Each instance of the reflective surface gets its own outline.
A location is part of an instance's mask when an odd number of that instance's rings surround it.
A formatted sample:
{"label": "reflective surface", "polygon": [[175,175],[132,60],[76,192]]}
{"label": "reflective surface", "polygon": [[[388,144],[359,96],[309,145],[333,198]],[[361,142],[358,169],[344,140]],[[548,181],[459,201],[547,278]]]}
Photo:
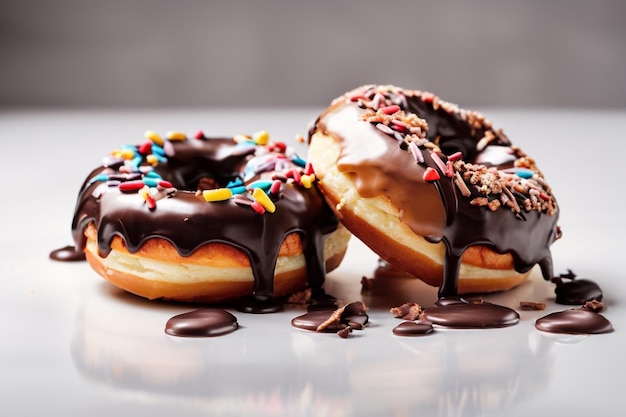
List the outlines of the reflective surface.
{"label": "reflective surface", "polygon": [[[387,310],[410,300],[429,307],[436,299],[436,289],[379,268],[377,257],[354,238],[345,262],[327,278],[326,291],[347,302],[362,299],[369,308],[370,326],[343,339],[334,334],[313,334],[290,327],[290,320],[304,312],[295,306],[273,315],[252,315],[231,310],[241,327],[230,335],[204,339],[177,338],[164,334],[167,319],[202,306],[148,301],[123,292],[107,284],[84,263],[59,263],[48,260],[49,251],[68,244],[74,199],[84,177],[113,146],[140,142],[144,129],[203,131],[224,134],[269,130],[273,136],[289,140],[305,130],[318,109],[287,112],[104,112],[8,113],[0,114],[0,135],[4,150],[0,274],[4,288],[0,292],[2,340],[0,344],[0,406],[7,415],[115,415],[157,416],[181,413],[186,415],[257,416],[399,416],[418,415],[465,416],[588,415],[592,413],[613,416],[622,415],[621,385],[625,339],[622,328],[626,318],[621,236],[624,227],[619,164],[615,156],[626,150],[621,138],[626,130],[626,115],[619,113],[484,111],[497,125],[503,127],[514,142],[535,158],[553,186],[562,210],[563,239],[554,245],[555,272],[575,271],[580,277],[597,281],[605,293],[606,314],[616,330],[611,334],[589,336],[550,335],[535,330],[534,321],[545,314],[570,307],[554,304],[554,284],[543,281],[537,269],[528,282],[509,292],[487,296],[483,299],[518,309],[522,321],[513,327],[487,330],[440,330],[423,337],[398,337],[391,332],[399,322]],[[546,302],[545,311],[520,311],[519,301]],[[360,291],[363,277],[374,278],[368,291]],[[597,144],[611,148],[605,153],[599,152]]]}

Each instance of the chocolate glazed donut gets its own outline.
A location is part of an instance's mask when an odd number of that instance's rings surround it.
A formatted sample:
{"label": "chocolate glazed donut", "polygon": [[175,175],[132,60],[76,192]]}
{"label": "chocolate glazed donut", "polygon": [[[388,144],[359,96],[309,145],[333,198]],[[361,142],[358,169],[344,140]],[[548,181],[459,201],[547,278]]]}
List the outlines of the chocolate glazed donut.
{"label": "chocolate glazed donut", "polygon": [[[207,245],[218,244],[234,248],[248,258],[254,281],[246,291],[253,294],[252,303],[268,301],[277,295],[274,286],[274,274],[281,247],[290,235],[298,236],[296,245],[306,262],[306,283],[316,291],[321,291],[326,269],[336,267],[343,256],[349,235],[344,228],[345,238],[333,265],[328,264],[323,250],[328,237],[338,231],[337,219],[325,203],[314,185],[312,171],[296,154],[286,152],[285,143],[269,143],[267,134],[234,138],[207,138],[201,133],[189,139],[182,133],[173,132],[165,139],[149,130],[145,144],[122,147],[88,176],[79,194],[72,225],[76,251],[82,251],[89,243],[89,232],[97,245],[92,251],[86,251],[88,260],[101,275],[110,280],[114,273],[97,265],[112,252],[115,241],[121,238],[120,249],[132,256],[139,256],[152,241],[164,242],[155,245],[172,247],[177,251],[168,255],[174,265],[187,262],[187,258]],[[224,297],[185,290],[186,294],[152,292],[138,293],[148,298],[162,298],[186,301],[221,301]],[[220,248],[214,256],[224,256],[221,251],[233,252]],[[245,311],[260,312],[253,307],[244,307]]]}
{"label": "chocolate glazed donut", "polygon": [[464,110],[429,93],[405,90],[392,86],[370,86],[360,87],[334,100],[330,107],[320,115],[310,133],[310,159],[316,166],[321,188],[340,218],[349,216],[342,212],[344,202],[324,187],[327,182],[312,155],[321,151],[315,141],[325,137],[341,147],[336,162],[337,170],[352,182],[361,198],[383,196],[397,211],[399,220],[415,234],[432,243],[444,243],[442,276],[432,277],[410,259],[394,255],[385,243],[380,243],[367,232],[361,232],[357,223],[343,222],[347,227],[383,258],[433,285],[440,285],[440,297],[458,295],[459,269],[466,252],[482,250],[511,257],[514,270],[521,274],[527,273],[534,265],[539,264],[545,280],[553,277],[550,245],[561,236],[557,223],[559,210],[551,191],[533,160],[512,144],[502,131],[494,130],[490,122],[477,112]]}

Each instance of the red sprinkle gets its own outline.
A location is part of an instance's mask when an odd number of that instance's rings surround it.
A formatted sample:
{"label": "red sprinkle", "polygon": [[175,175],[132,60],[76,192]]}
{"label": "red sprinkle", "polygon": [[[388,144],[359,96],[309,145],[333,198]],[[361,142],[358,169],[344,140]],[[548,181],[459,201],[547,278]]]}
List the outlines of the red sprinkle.
{"label": "red sprinkle", "polygon": [[136,180],[134,181],[128,181],[120,183],[118,187],[121,191],[126,192],[132,192],[137,191],[143,188],[146,185],[140,180]]}
{"label": "red sprinkle", "polygon": [[205,137],[204,132],[201,130],[199,130],[194,136],[195,139],[204,139]]}
{"label": "red sprinkle", "polygon": [[314,169],[312,164],[309,162],[307,162],[304,169],[304,174],[306,175],[310,175],[314,173]]}
{"label": "red sprinkle", "polygon": [[279,180],[274,180],[270,188],[269,192],[273,195],[277,195],[280,191],[282,184],[283,183]]}
{"label": "red sprinkle", "polygon": [[148,140],[138,147],[138,152],[143,155],[147,155],[152,153],[152,146],[153,142],[150,140]]}
{"label": "red sprinkle", "polygon": [[453,166],[452,161],[448,160],[446,163],[446,167],[447,169],[446,173],[445,173],[447,177],[452,178],[454,175],[454,170]]}
{"label": "red sprinkle", "polygon": [[389,105],[391,106],[382,107],[380,110],[384,113],[389,115],[397,112],[401,110],[400,106],[396,105]]}
{"label": "red sprinkle", "polygon": [[540,192],[539,195],[540,198],[546,201],[549,201],[550,200],[550,196],[549,196],[543,192]]}
{"label": "red sprinkle", "polygon": [[164,180],[162,180],[158,182],[158,185],[164,188],[173,188],[173,184],[172,186],[171,182]]}
{"label": "red sprinkle", "polygon": [[439,174],[435,169],[431,167],[427,167],[423,175],[423,177],[424,181],[431,182],[436,181],[440,179],[440,175]]}
{"label": "red sprinkle", "polygon": [[283,142],[276,142],[274,143],[273,144],[273,150],[277,152],[283,153],[285,152],[287,147],[285,143]]}
{"label": "red sprinkle", "polygon": [[300,184],[301,182],[301,177],[300,173],[298,169],[293,168],[284,173],[289,178],[293,178],[296,183]]}
{"label": "red sprinkle", "polygon": [[253,208],[255,212],[261,215],[265,213],[265,208],[257,201],[255,201],[251,203],[251,207]]}
{"label": "red sprinkle", "polygon": [[145,197],[146,202],[149,209],[154,210],[156,207],[156,201],[151,195],[147,194]]}

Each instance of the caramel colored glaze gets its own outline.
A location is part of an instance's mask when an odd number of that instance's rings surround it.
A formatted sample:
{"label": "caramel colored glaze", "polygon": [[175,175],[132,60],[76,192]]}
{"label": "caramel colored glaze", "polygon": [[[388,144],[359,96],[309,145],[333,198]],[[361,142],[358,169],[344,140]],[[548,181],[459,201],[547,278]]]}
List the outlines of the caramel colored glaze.
{"label": "caramel colored glaze", "polygon": [[[440,296],[457,295],[458,276],[462,255],[468,248],[478,246],[487,247],[500,254],[511,253],[516,272],[525,273],[538,263],[545,279],[552,279],[552,261],[549,247],[560,235],[557,225],[558,207],[550,214],[534,210],[523,210],[517,214],[505,207],[495,210],[470,204],[474,196],[462,196],[452,179],[442,174],[439,180],[432,182],[424,181],[424,173],[427,167],[438,169],[429,151],[423,151],[424,163],[417,163],[411,153],[399,146],[399,141],[390,134],[384,133],[362,118],[367,110],[359,105],[359,100],[351,99],[348,94],[358,95],[361,90],[357,89],[338,99],[318,118],[311,132],[319,131],[334,138],[341,145],[341,153],[337,163],[338,170],[352,179],[361,197],[384,195],[398,208],[401,220],[415,233],[434,243],[443,241],[446,247]],[[428,123],[426,135],[429,141],[437,145],[445,156],[461,151],[464,162],[485,164],[500,169],[510,168],[523,154],[513,147],[506,136],[484,123],[470,123],[460,118],[458,112],[448,111],[434,99],[426,100],[421,93],[393,89],[377,88],[408,114],[414,114]],[[488,130],[493,139],[480,151],[478,144]],[[372,87],[362,87],[363,92]],[[495,161],[487,161],[488,156]]]}
{"label": "caramel colored glaze", "polygon": [[[284,183],[279,197],[275,199],[276,212],[259,215],[249,207],[238,205],[234,199],[209,203],[200,195],[196,195],[197,184],[203,178],[212,178],[222,188],[235,178],[242,178],[247,162],[255,156],[255,145],[237,144],[232,138],[192,139],[172,142],[174,154],[154,169],[164,179],[178,189],[173,196],[159,200],[156,208],[151,211],[136,193],[125,193],[100,181],[89,181],[100,174],[121,175],[115,165],[98,167],[89,175],[79,193],[72,229],[76,249],[82,251],[86,245],[85,229],[93,223],[97,229],[97,243],[99,256],[107,256],[116,237],[122,238],[126,251],[138,253],[144,244],[154,238],[162,239],[173,245],[180,256],[188,257],[204,245],[215,243],[229,245],[243,252],[249,258],[254,278],[253,294],[257,300],[269,300],[274,294],[273,275],[281,244],[290,234],[297,233],[300,237],[307,268],[308,284],[315,289],[321,289],[325,276],[323,247],[327,235],[337,229],[337,220],[325,203],[315,187],[308,189],[292,184]],[[263,172],[245,180],[246,184],[269,176],[272,172]]]}

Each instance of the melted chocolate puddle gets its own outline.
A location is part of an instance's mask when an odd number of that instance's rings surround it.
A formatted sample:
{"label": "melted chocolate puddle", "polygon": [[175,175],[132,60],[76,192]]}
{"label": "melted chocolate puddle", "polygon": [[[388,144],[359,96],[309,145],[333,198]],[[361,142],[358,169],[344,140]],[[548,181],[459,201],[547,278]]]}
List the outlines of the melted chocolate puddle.
{"label": "melted chocolate puddle", "polygon": [[406,321],[401,323],[394,327],[392,331],[394,335],[401,336],[422,336],[430,334],[434,332],[433,324],[427,323],[410,321]]}
{"label": "melted chocolate puddle", "polygon": [[335,310],[323,309],[313,310],[292,319],[291,323],[293,327],[299,328],[304,330],[320,332],[338,332],[348,327],[359,330],[363,328],[369,321],[369,316],[365,313],[365,306],[361,301],[357,301],[348,304],[344,307]]}
{"label": "melted chocolate puddle", "polygon": [[201,309],[178,315],[173,317],[166,322],[165,333],[173,336],[186,337],[210,337],[223,335],[232,332],[238,328],[237,318],[227,311],[219,309]]}
{"label": "melted chocolate puddle", "polygon": [[535,326],[538,330],[553,333],[578,334],[595,334],[612,332],[613,328],[609,320],[600,314],[590,311],[582,309],[572,309],[550,314],[541,318],[536,321]]}
{"label": "melted chocolate puddle", "polygon": [[83,261],[86,259],[83,251],[77,250],[73,245],[69,245],[55,250],[49,253],[49,258],[53,260],[66,262]]}
{"label": "melted chocolate puddle", "polygon": [[557,303],[567,305],[581,305],[593,300],[602,301],[603,294],[598,284],[593,281],[586,279],[576,279],[576,276],[570,269],[567,274],[562,274],[558,277],[553,278],[552,280],[556,285],[555,291]]}
{"label": "melted chocolate puddle", "polygon": [[510,308],[486,302],[469,302],[459,297],[446,297],[438,300],[435,306],[427,309],[423,312],[422,318],[436,325],[453,328],[493,328],[510,326],[518,323],[520,318],[518,313]]}

